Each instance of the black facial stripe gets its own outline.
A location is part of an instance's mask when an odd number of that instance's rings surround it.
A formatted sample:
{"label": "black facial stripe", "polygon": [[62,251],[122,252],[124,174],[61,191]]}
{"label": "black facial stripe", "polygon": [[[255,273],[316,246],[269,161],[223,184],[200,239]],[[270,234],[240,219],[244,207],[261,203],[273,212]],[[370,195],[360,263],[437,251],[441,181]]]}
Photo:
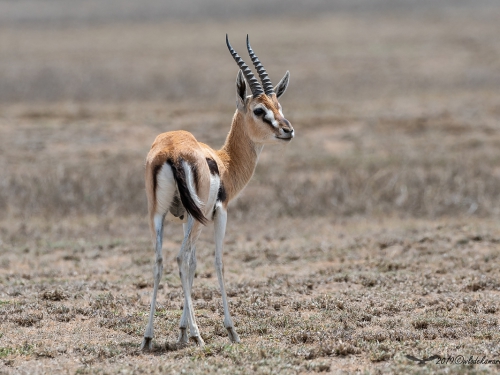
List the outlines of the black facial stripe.
{"label": "black facial stripe", "polygon": [[210,173],[213,175],[219,175],[219,171],[217,163],[212,159],[210,158],[206,158],[206,160],[210,170]]}
{"label": "black facial stripe", "polygon": [[275,129],[274,124],[273,126],[272,122],[265,117],[266,114],[265,113],[262,117],[262,121],[269,125],[274,129]]}

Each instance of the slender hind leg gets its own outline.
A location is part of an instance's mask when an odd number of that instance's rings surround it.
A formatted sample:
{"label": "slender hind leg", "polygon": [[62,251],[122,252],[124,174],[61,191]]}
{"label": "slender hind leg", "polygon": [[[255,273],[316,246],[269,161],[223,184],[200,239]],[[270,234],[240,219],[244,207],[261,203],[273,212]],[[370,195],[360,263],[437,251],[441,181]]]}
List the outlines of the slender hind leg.
{"label": "slender hind leg", "polygon": [[[180,333],[178,341],[180,343],[187,343],[189,340],[187,327],[188,323],[189,309],[185,303],[184,306],[180,322]],[[190,291],[192,291],[192,287],[195,273],[196,269],[196,247],[193,246],[189,263],[189,272],[188,279]]]}
{"label": "slender hind leg", "polygon": [[184,239],[179,253],[177,259],[184,295],[184,305],[180,323],[180,328],[179,343],[185,343],[188,341],[187,330],[187,326],[189,323],[190,335],[191,339],[201,346],[205,344],[200,335],[198,327],[195,318],[191,295],[192,286],[196,269],[196,248],[195,250],[196,241],[203,227],[189,215],[187,224],[184,227]]}
{"label": "slender hind leg", "polygon": [[[184,304],[181,318],[179,328],[180,328],[180,332],[178,340],[179,343],[188,343],[189,339],[188,334],[188,308],[186,304]],[[183,226],[184,234],[185,239],[189,234],[190,229],[188,228],[188,224],[184,222]],[[177,257],[177,260],[179,268],[179,272],[181,272],[181,262],[180,262],[182,251],[182,247]],[[194,277],[194,272],[193,274],[193,278],[189,277],[189,282],[191,289]],[[196,264],[196,256],[194,251],[193,254],[194,261]],[[192,258],[190,265],[193,260]]]}
{"label": "slender hind leg", "polygon": [[156,254],[154,270],[154,285],[150,310],[149,320],[145,331],[144,338],[141,346],[141,350],[152,350],[153,326],[153,322],[155,310],[158,288],[162,276],[163,266],[162,247],[163,231],[164,215],[156,214],[154,217],[154,222],[156,235],[155,244],[155,252]]}
{"label": "slender hind leg", "polygon": [[228,336],[232,342],[240,342],[239,337],[234,328],[231,316],[229,310],[223,275],[223,260],[222,262],[223,244],[227,220],[227,212],[220,203],[216,206],[214,233],[216,247],[215,252],[215,266],[222,296],[224,313],[224,325],[228,332]]}
{"label": "slender hind leg", "polygon": [[[180,332],[178,340],[178,343],[187,343],[188,341],[188,332],[187,313],[187,309],[186,304],[184,304],[182,313],[179,326]],[[181,282],[182,282],[180,258],[182,250],[182,246],[181,249],[177,257],[177,261],[179,269],[179,274],[181,278]],[[188,224],[184,222],[183,226],[184,234],[184,238],[186,238],[188,231]]]}

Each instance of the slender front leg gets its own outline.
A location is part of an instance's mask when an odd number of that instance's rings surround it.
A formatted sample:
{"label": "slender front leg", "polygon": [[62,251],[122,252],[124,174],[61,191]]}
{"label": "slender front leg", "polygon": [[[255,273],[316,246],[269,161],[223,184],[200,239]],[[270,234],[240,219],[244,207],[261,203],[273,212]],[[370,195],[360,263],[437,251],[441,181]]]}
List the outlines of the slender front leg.
{"label": "slender front leg", "polygon": [[223,249],[223,245],[227,220],[227,212],[222,205],[219,203],[216,208],[214,224],[215,250],[215,266],[222,296],[224,313],[224,325],[228,332],[229,337],[232,342],[240,342],[239,337],[234,328],[230,314],[228,304],[227,296],[224,283],[223,272],[223,263],[222,259]]}
{"label": "slender front leg", "polygon": [[163,231],[164,215],[157,214],[154,218],[155,232],[156,232],[155,249],[156,256],[154,270],[154,285],[150,310],[149,320],[146,328],[143,341],[141,346],[141,350],[152,350],[153,326],[153,322],[155,311],[156,302],[159,285],[162,276],[163,266],[162,247]]}
{"label": "slender front leg", "polygon": [[184,228],[185,233],[183,243],[180,251],[177,257],[178,266],[184,294],[184,305],[180,323],[180,330],[179,343],[185,343],[188,341],[187,330],[187,324],[189,324],[191,339],[195,341],[198,345],[203,346],[204,342],[200,334],[195,318],[191,295],[193,281],[196,268],[196,262],[195,245],[202,228],[200,223],[194,221],[192,217],[188,215],[188,222]]}

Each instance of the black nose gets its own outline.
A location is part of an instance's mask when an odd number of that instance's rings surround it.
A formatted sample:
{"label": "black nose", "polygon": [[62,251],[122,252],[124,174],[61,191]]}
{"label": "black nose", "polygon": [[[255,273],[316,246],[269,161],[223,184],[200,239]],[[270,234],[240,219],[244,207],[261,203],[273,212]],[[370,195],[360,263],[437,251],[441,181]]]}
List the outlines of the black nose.
{"label": "black nose", "polygon": [[283,132],[286,133],[292,133],[293,131],[293,129],[289,128],[282,128]]}

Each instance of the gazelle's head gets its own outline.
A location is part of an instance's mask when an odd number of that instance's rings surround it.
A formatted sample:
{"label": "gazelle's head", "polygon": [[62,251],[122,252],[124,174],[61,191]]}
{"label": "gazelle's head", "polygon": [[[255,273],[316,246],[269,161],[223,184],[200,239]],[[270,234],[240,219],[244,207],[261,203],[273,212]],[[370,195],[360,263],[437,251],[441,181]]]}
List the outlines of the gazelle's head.
{"label": "gazelle's head", "polygon": [[[285,91],[288,85],[290,75],[288,71],[277,85],[274,88],[263,66],[253,51],[249,43],[248,34],[247,37],[247,49],[257,72],[261,80],[262,84],[257,80],[251,70],[231,46],[226,35],[226,42],[230,52],[240,68],[236,80],[237,102],[237,109],[244,116],[248,134],[253,142],[264,144],[283,142],[289,142],[294,136],[294,129],[288,120],[284,117],[281,106],[278,100]],[[247,83],[253,95],[246,96]]]}

